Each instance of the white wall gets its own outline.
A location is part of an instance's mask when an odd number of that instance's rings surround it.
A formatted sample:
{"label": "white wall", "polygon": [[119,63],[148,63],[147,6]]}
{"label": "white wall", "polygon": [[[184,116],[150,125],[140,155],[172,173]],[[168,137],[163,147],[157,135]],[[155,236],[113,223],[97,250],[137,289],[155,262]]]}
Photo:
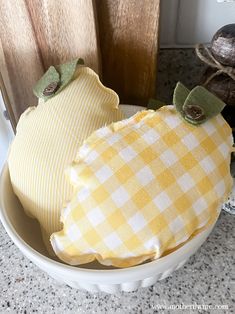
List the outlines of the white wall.
{"label": "white wall", "polygon": [[12,131],[11,125],[9,121],[5,119],[3,112],[4,112],[5,108],[2,97],[1,92],[0,95],[0,172],[6,159],[9,145],[12,140],[14,136],[13,129]]}
{"label": "white wall", "polygon": [[232,23],[235,23],[235,0],[161,0],[161,11],[160,34],[160,40],[161,46],[168,47],[188,47],[193,46],[197,43],[209,43],[213,35],[221,26]]}

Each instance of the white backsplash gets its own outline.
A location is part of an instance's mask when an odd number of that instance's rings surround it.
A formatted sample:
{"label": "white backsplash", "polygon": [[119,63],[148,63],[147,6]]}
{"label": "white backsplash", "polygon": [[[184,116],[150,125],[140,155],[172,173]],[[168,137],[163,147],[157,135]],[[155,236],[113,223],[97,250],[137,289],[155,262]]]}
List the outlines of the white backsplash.
{"label": "white backsplash", "polygon": [[2,168],[2,167],[5,162],[7,156],[8,148],[14,136],[14,134],[10,123],[8,119],[7,121],[3,113],[5,110],[5,108],[1,94],[0,92],[0,173]]}
{"label": "white backsplash", "polygon": [[209,43],[214,33],[221,27],[226,24],[235,23],[235,0],[230,1],[206,0],[162,0],[161,5],[161,19],[160,23],[161,27],[160,36],[160,42],[162,47],[183,47],[192,46],[196,43]]}

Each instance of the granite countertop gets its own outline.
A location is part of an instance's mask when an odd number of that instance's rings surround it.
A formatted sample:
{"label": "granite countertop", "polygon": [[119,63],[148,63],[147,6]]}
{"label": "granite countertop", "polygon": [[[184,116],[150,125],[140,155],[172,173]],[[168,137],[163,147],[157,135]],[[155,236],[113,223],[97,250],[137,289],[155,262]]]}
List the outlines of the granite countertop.
{"label": "granite countertop", "polygon": [[[0,313],[54,313],[58,314],[93,313],[105,313],[109,314],[116,313],[124,314],[129,313],[133,314],[142,313],[146,314],[155,313],[170,313],[174,312],[191,313],[234,313],[234,251],[235,247],[234,243],[235,229],[234,221],[235,216],[223,211],[213,231],[207,240],[194,256],[180,269],[167,278],[148,288],[142,288],[135,292],[116,295],[111,295],[103,293],[92,294],[60,285],[53,279],[49,277],[21,254],[9,237],[0,223],[0,285],[1,289],[0,300]],[[164,50],[160,52],[159,73],[157,87],[158,98],[169,103],[175,83],[180,80],[190,88],[197,83],[205,67],[194,56],[193,50],[178,49],[176,50]],[[186,305],[227,306],[227,310],[212,309],[207,311],[196,309],[188,309],[183,311],[163,310],[157,309],[158,305],[172,306],[178,306],[182,304]]]}
{"label": "granite countertop", "polygon": [[[212,310],[205,313],[233,313],[234,301],[234,281],[234,237],[235,233],[234,222],[235,216],[228,213],[222,212],[216,226],[207,240],[194,256],[180,269],[167,278],[148,288],[142,288],[135,292],[112,295],[102,293],[92,294],[64,286],[58,285],[56,281],[48,276],[22,255],[18,249],[12,242],[0,224],[0,280],[1,284],[0,313],[54,313],[58,314],[93,313],[108,313],[132,314],[142,313],[146,314],[157,313],[173,313],[169,310],[157,310],[158,304],[169,305],[189,304],[208,305],[228,305],[228,310]],[[186,310],[182,313],[200,313],[200,310]]]}

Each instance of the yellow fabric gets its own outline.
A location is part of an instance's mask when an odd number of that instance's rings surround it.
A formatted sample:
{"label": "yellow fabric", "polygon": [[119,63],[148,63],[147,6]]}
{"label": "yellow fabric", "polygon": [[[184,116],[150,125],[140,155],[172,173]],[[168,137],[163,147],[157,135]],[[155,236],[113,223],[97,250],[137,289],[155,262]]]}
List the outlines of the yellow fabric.
{"label": "yellow fabric", "polygon": [[200,126],[190,125],[181,118],[173,106],[167,106],[155,111],[142,111],[129,119],[118,122],[94,132],[85,142],[79,151],[76,159],[68,171],[69,178],[76,189],[72,199],[64,209],[61,218],[64,227],[61,231],[53,234],[51,238],[52,245],[59,258],[65,262],[74,265],[90,262],[96,259],[102,264],[123,267],[133,266],[150,258],[158,258],[164,253],[177,247],[202,230],[206,228],[216,220],[220,211],[220,206],[230,192],[232,185],[232,178],[230,174],[230,156],[233,143],[231,129],[221,115],[215,117]]}
{"label": "yellow fabric", "polygon": [[26,212],[31,216],[37,218],[40,223],[46,245],[50,250],[50,246],[49,238],[52,233],[61,229],[60,216],[61,210],[67,201],[71,199],[73,189],[64,174],[64,169],[73,161],[82,142],[96,129],[123,118],[122,112],[118,109],[119,99],[116,93],[102,85],[96,73],[87,67],[79,67],[75,75],[75,79],[57,95],[45,102],[40,100],[38,106],[27,109],[22,115],[18,124],[16,137],[11,147],[8,161],[12,185]]}

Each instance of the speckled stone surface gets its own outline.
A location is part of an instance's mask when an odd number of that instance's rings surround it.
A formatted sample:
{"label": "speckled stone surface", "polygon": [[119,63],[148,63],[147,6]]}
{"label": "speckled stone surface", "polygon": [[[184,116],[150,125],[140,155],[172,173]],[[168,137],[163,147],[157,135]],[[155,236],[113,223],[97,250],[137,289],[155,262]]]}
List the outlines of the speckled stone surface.
{"label": "speckled stone surface", "polygon": [[172,97],[175,86],[178,81],[181,81],[184,85],[190,89],[198,85],[201,79],[203,72],[205,71],[206,65],[203,63],[196,57],[194,49],[161,49],[159,54],[158,61],[158,70],[156,92],[157,90],[157,98],[162,101],[166,102],[168,104],[172,104]]}
{"label": "speckled stone surface", "polygon": [[[25,258],[12,242],[0,223],[0,313],[40,313],[71,314],[80,313],[135,314],[142,313],[146,314],[159,313],[235,313],[234,308],[235,301],[234,296],[235,274],[234,264],[235,236],[235,216],[223,211],[218,222],[211,235],[195,255],[191,257],[184,267],[173,273],[173,275],[149,288],[143,288],[131,293],[123,293],[119,295],[111,295],[103,293],[93,294],[58,285],[55,280],[50,278]],[[170,103],[175,83],[180,80],[187,86],[192,87],[197,84],[205,67],[195,58],[193,49],[180,49],[176,50],[164,50],[160,52],[158,86],[158,98]],[[171,306],[183,305],[195,304],[208,306],[227,305],[229,309],[223,310],[176,310],[158,309],[158,305]]]}
{"label": "speckled stone surface", "polygon": [[0,313],[54,313],[58,314],[93,313],[105,313],[109,314],[116,313],[124,314],[129,313],[133,314],[142,313],[172,313],[172,310],[157,310],[158,305],[198,304],[211,305],[228,305],[228,310],[213,310],[205,312],[198,310],[186,310],[182,313],[234,313],[234,279],[234,244],[235,229],[234,221],[235,217],[223,211],[218,222],[208,239],[195,255],[191,257],[184,267],[175,272],[171,276],[149,288],[142,288],[135,292],[116,295],[111,295],[103,293],[92,294],[59,285],[25,258],[12,242],[0,224],[0,283],[1,287],[0,302]]}

